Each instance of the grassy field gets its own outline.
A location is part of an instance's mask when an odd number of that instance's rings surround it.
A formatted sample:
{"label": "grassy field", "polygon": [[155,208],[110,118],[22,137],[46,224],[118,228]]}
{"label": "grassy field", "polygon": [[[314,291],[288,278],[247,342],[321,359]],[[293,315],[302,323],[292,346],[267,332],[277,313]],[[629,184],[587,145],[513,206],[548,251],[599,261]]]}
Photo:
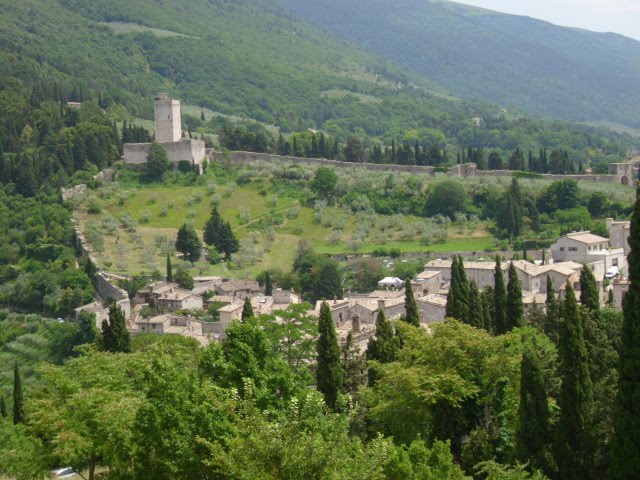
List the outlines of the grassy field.
{"label": "grassy field", "polygon": [[[318,252],[326,254],[370,253],[379,248],[398,249],[403,253],[420,252],[441,253],[463,251],[484,251],[495,246],[482,222],[476,225],[451,224],[446,240],[425,242],[420,233],[424,228],[424,219],[410,216],[385,216],[368,213],[353,214],[338,207],[325,207],[320,219],[312,207],[303,205],[295,196],[274,196],[268,184],[240,186],[233,182],[217,182],[212,178],[197,186],[137,186],[128,188],[124,185],[112,184],[88,195],[76,206],[75,215],[94,250],[101,267],[114,272],[133,274],[165,269],[166,255],[171,254],[174,264],[179,262],[171,246],[177,230],[184,223],[192,224],[201,237],[205,222],[210,214],[212,202],[218,203],[223,218],[229,221],[241,241],[242,249],[232,262],[212,265],[203,260],[189,267],[193,274],[205,274],[252,278],[258,273],[269,268],[290,269],[298,243],[302,240],[309,242]],[[93,207],[93,213],[89,213],[89,206]]]}

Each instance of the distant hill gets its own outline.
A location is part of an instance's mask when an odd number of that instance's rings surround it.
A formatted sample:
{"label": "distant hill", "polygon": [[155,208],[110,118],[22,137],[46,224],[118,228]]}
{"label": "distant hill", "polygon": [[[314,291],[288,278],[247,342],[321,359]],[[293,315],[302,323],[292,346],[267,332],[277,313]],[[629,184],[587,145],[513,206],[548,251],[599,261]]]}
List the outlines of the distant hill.
{"label": "distant hill", "polygon": [[508,15],[446,1],[408,0],[279,0],[286,8],[364,48],[422,75],[456,95],[465,98],[479,98],[506,106],[515,105],[533,114],[587,122],[612,122],[640,128],[640,42],[615,34],[606,34],[556,26],[550,23],[522,16]]}
{"label": "distant hill", "polygon": [[[508,153],[518,147],[536,152],[542,148],[567,150],[572,159],[590,163],[616,160],[639,147],[637,139],[603,130],[556,121],[545,121],[528,116],[523,110],[511,109],[505,114],[497,104],[452,96],[412,69],[399,66],[305,20],[271,0],[24,0],[3,3],[0,27],[0,113],[0,133],[7,130],[17,140],[26,124],[37,130],[37,119],[16,121],[37,99],[91,101],[99,103],[116,120],[152,117],[152,95],[164,91],[195,107],[187,112],[200,120],[200,107],[224,114],[229,118],[244,118],[276,126],[284,133],[320,129],[343,144],[353,135],[360,137],[367,148],[379,142],[447,149],[452,160],[461,147],[496,148]],[[345,26],[364,11],[361,31],[383,38],[388,32],[374,30],[378,16],[371,13],[388,7],[378,0],[365,4],[349,0],[353,11],[335,2],[337,12],[344,11],[352,17],[343,21]],[[408,51],[403,58],[388,57],[398,63],[424,63]],[[458,79],[465,79],[466,64],[451,63],[452,70],[459,70]],[[426,3],[447,18],[458,15],[453,11]],[[430,47],[434,55],[449,56],[443,45]],[[397,39],[395,46],[413,44],[408,37]],[[318,5],[333,3],[319,0]],[[216,133],[214,124],[208,133]],[[399,13],[392,18],[404,19]],[[47,132],[37,131],[44,138]]]}
{"label": "distant hill", "polygon": [[[106,98],[125,105],[136,113],[150,118],[151,103],[147,98],[159,91],[166,91],[180,97],[186,103],[281,126],[285,132],[321,126],[340,131],[362,128],[373,135],[381,133],[382,127],[376,118],[389,117],[401,128],[415,127],[417,122],[435,125],[437,115],[448,113],[464,118],[481,111],[447,96],[421,79],[331,36],[268,2],[257,0],[173,0],[169,2],[146,0],[22,0],[18,2],[4,2],[0,19],[0,60],[3,66],[0,76],[16,77],[28,84],[41,77],[76,83],[90,89],[103,91]],[[497,108],[484,105],[481,110],[497,112]],[[398,94],[398,84],[404,87]]]}

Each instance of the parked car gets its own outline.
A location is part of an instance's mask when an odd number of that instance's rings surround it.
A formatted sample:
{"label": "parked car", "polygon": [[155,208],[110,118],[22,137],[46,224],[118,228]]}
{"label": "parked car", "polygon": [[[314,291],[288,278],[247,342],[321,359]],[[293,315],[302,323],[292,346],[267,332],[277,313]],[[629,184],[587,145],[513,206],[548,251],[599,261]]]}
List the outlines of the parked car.
{"label": "parked car", "polygon": [[51,472],[51,479],[64,479],[81,478],[81,476],[76,470],[71,467],[60,468],[56,469]]}
{"label": "parked car", "polygon": [[606,278],[610,280],[618,276],[619,271],[618,267],[614,266],[612,266],[607,272],[605,276],[606,276]]}

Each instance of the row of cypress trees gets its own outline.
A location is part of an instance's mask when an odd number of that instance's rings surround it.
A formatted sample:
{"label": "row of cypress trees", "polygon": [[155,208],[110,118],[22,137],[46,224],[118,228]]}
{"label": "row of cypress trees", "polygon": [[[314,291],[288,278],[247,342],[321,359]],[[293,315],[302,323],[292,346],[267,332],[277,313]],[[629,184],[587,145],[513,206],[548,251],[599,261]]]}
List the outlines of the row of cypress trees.
{"label": "row of cypress trees", "polygon": [[469,281],[466,275],[462,256],[454,256],[451,268],[451,282],[447,299],[446,316],[458,320],[475,327],[499,334],[505,333],[524,324],[524,308],[522,298],[522,290],[515,266],[511,263],[508,270],[508,285],[505,284],[500,258],[496,256],[496,264],[494,278],[494,289],[488,288],[481,292],[474,281]]}

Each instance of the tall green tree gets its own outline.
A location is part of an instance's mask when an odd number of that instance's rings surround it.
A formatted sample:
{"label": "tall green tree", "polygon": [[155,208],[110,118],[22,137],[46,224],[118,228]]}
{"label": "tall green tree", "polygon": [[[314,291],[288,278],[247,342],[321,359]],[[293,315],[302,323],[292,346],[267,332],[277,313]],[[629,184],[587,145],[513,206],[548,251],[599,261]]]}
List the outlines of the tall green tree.
{"label": "tall green tree", "polygon": [[509,268],[509,278],[507,288],[507,330],[510,331],[514,328],[523,326],[524,322],[524,308],[523,304],[521,284],[517,274],[516,268],[512,262]]}
{"label": "tall green tree", "polygon": [[192,276],[189,271],[179,266],[173,279],[177,285],[181,288],[188,290],[192,290],[194,287],[194,281]]}
{"label": "tall green tree", "polygon": [[[369,339],[366,352],[366,359],[370,361],[375,361],[381,364],[389,363],[395,361],[398,352],[400,348],[399,338],[395,333],[393,325],[390,321],[386,319],[385,313],[382,308],[378,313],[376,320],[376,329],[375,336]],[[369,385],[372,387],[376,379],[375,367],[369,368]]]}
{"label": "tall green tree", "polygon": [[270,272],[266,270],[265,277],[265,295],[268,296],[272,296],[273,294],[273,285]]}
{"label": "tall green tree", "polygon": [[560,374],[562,383],[559,401],[560,415],[558,426],[557,452],[556,457],[558,464],[560,478],[580,480],[592,478],[592,466],[593,458],[591,450],[592,443],[593,390],[588,363],[588,356],[584,340],[583,322],[573,288],[569,281],[566,288],[566,298],[562,311],[559,340]]}
{"label": "tall green tree", "polygon": [[367,375],[366,361],[365,356],[361,354],[360,349],[353,337],[353,333],[350,331],[347,336],[345,343],[342,348],[342,367],[344,374],[344,388],[347,393],[356,393],[360,387],[366,383]]}
{"label": "tall green tree", "polygon": [[219,253],[224,253],[225,257],[228,258],[234,253],[238,252],[240,246],[239,242],[237,238],[233,232],[229,221],[223,223],[222,232],[218,249]]}
{"label": "tall green tree", "polygon": [[183,224],[178,231],[175,247],[177,251],[183,254],[185,259],[193,263],[199,259],[201,254],[201,244],[196,232],[192,226],[185,224]]}
{"label": "tall green tree", "polygon": [[636,478],[640,469],[640,412],[639,408],[640,388],[640,234],[640,184],[637,188],[635,207],[631,222],[629,241],[630,252],[628,258],[630,287],[623,301],[623,310],[624,316],[618,368],[618,392],[614,417],[614,434],[611,451],[611,463],[609,471],[609,478],[613,480],[623,480]]}
{"label": "tall green tree", "polygon": [[6,418],[8,417],[8,413],[5,399],[4,395],[1,395],[0,398],[0,415],[2,418]]}
{"label": "tall green tree", "polygon": [[470,282],[468,307],[465,322],[477,328],[485,328],[482,298],[481,294],[475,282]]}
{"label": "tall green tree", "polygon": [[125,313],[120,306],[113,302],[109,307],[109,316],[108,320],[103,320],[101,327],[103,342],[103,347],[106,352],[119,353],[117,352],[127,353],[131,352],[131,346],[130,335],[126,327]]}
{"label": "tall green tree", "polygon": [[203,237],[204,241],[207,245],[215,247],[219,251],[220,242],[220,238],[222,233],[223,223],[217,207],[218,206],[214,206],[210,217],[205,223],[203,231]]}
{"label": "tall green tree", "polygon": [[403,318],[405,322],[411,325],[418,327],[420,326],[420,318],[412,287],[411,285],[411,281],[408,277],[405,281],[405,314]]}
{"label": "tall green tree", "polygon": [[167,282],[173,282],[172,263],[171,264],[170,254],[167,254],[166,261],[166,274]]}
{"label": "tall green tree", "polygon": [[255,318],[255,316],[250,297],[245,297],[242,310],[241,317],[242,322]]}
{"label": "tall green tree", "polygon": [[23,394],[21,378],[17,359],[14,364],[13,398],[13,423],[16,424],[22,423],[24,420],[24,413]]}
{"label": "tall green tree", "polygon": [[446,316],[468,323],[469,309],[469,285],[464,267],[462,256],[454,256],[451,268],[451,280],[449,292],[447,300]]}
{"label": "tall green tree", "polygon": [[560,315],[559,306],[556,296],[551,276],[547,273],[546,283],[547,287],[546,300],[546,311],[544,325],[544,331],[547,335],[555,344],[559,344],[559,319]]}
{"label": "tall green tree", "polygon": [[500,257],[496,255],[496,263],[494,277],[495,284],[494,285],[494,314],[493,323],[496,334],[504,334],[507,330],[507,293],[504,281],[504,276],[502,271]]}
{"label": "tall green tree", "polygon": [[152,142],[147,156],[146,171],[148,176],[154,179],[160,179],[171,166],[166,149],[161,145],[155,142]]}
{"label": "tall green tree", "polygon": [[581,290],[580,299],[580,303],[593,312],[599,311],[600,307],[600,298],[595,277],[592,271],[588,265],[585,265],[580,274],[580,284]]}
{"label": "tall green tree", "polygon": [[318,324],[317,362],[316,371],[316,384],[318,389],[323,395],[326,403],[330,408],[335,410],[338,395],[343,389],[344,377],[335,325],[333,321],[330,308],[327,302],[322,302]]}
{"label": "tall green tree", "polygon": [[481,294],[482,316],[483,321],[482,324],[482,328],[488,332],[492,331],[491,303],[491,299],[488,291],[484,290]]}
{"label": "tall green tree", "polygon": [[555,469],[555,462],[551,449],[552,441],[549,423],[549,408],[547,394],[545,389],[544,378],[539,358],[532,346],[527,344],[523,352],[521,366],[520,398],[519,409],[519,421],[516,433],[516,455],[521,464],[528,464],[534,470],[542,470],[549,476]]}

